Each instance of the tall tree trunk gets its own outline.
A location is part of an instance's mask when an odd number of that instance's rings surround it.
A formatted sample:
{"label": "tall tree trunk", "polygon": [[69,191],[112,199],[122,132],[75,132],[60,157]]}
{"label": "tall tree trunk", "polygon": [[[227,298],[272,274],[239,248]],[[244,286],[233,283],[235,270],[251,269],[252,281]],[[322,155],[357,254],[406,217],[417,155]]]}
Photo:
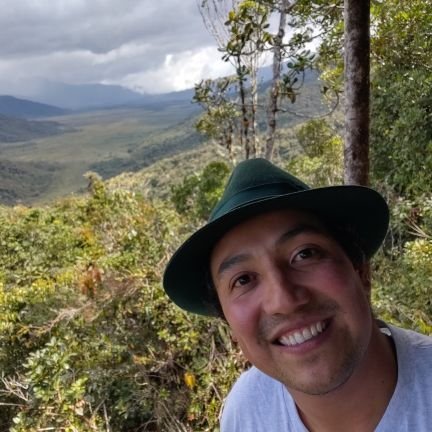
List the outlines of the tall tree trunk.
{"label": "tall tree trunk", "polygon": [[[250,141],[249,130],[249,122],[247,105],[245,85],[244,84],[244,77],[241,73],[237,72],[237,76],[239,85],[239,92],[241,108],[242,117],[241,126],[241,134],[242,142],[245,153],[245,159],[249,159],[251,155]],[[242,63],[240,56],[236,59],[237,65],[237,71],[241,71]]]}
{"label": "tall tree trunk", "polygon": [[250,90],[250,129],[251,135],[250,139],[251,153],[251,158],[256,158],[257,154],[259,143],[257,135],[257,122],[256,118],[258,102],[258,94],[257,71],[257,56],[253,54],[250,63],[250,79],[251,83]]}
{"label": "tall tree trunk", "polygon": [[275,38],[275,43],[273,49],[273,71],[271,89],[269,95],[267,110],[267,132],[265,148],[265,158],[271,160],[273,155],[276,126],[276,119],[279,103],[279,86],[281,73],[282,51],[282,47],[286,24],[287,12],[289,4],[289,0],[282,0],[280,12],[278,32]]}
{"label": "tall tree trunk", "polygon": [[369,176],[369,111],[370,89],[370,0],[344,0],[344,14],[345,28],[344,32],[345,68],[345,134],[344,157],[344,184],[352,184],[367,185]]}

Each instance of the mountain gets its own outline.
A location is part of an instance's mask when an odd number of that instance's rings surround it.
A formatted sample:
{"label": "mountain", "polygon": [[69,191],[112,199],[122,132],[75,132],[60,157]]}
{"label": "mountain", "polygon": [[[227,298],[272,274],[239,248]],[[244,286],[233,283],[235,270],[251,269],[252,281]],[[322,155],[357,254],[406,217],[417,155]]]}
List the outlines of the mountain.
{"label": "mountain", "polygon": [[64,133],[72,130],[72,129],[54,121],[39,121],[10,117],[0,114],[0,143],[11,143],[25,141]]}
{"label": "mountain", "polygon": [[24,118],[31,118],[42,117],[57,116],[65,114],[67,111],[58,107],[41,103],[28,100],[22,99],[7,95],[0,95],[0,113],[6,116]]}
{"label": "mountain", "polygon": [[[138,106],[149,107],[153,109],[164,108],[168,105],[180,103],[190,103],[194,93],[194,89],[189,89],[159,94],[143,94],[118,85],[92,84],[73,85],[45,80],[36,80],[26,87],[28,90],[24,93],[16,96],[33,100],[43,104],[47,104],[71,110],[90,110],[126,106]],[[272,76],[272,66],[265,66],[259,69],[258,78],[261,85],[264,83],[268,86]],[[304,78],[305,83],[316,82],[318,75],[316,71],[306,71]],[[282,73],[286,72],[286,67],[284,64],[282,68]],[[14,114],[0,111],[0,113],[14,115]]]}
{"label": "mountain", "polygon": [[33,88],[32,92],[25,96],[46,104],[53,105],[67,109],[78,110],[89,109],[126,104],[130,103],[138,99],[142,98],[142,94],[133,91],[120,86],[114,85],[92,84],[74,85],[49,81],[41,81]]}

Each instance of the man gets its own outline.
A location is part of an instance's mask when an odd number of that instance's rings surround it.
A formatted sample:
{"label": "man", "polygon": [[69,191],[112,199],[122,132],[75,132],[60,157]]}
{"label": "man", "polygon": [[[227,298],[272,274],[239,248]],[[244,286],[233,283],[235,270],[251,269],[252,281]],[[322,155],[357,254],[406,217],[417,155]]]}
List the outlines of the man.
{"label": "man", "polygon": [[223,432],[297,431],[340,432],[359,432],[432,431],[432,338],[376,321],[371,312],[368,260],[378,249],[386,234],[389,216],[388,208],[382,197],[371,189],[358,186],[340,186],[312,189],[294,177],[263,159],[254,159],[240,163],[233,172],[225,191],[206,225],[191,236],[175,253],[168,265],[164,277],[165,291],[180,307],[199,314],[221,316],[227,321],[245,356],[254,366],[242,374],[227,398],[220,424]]}

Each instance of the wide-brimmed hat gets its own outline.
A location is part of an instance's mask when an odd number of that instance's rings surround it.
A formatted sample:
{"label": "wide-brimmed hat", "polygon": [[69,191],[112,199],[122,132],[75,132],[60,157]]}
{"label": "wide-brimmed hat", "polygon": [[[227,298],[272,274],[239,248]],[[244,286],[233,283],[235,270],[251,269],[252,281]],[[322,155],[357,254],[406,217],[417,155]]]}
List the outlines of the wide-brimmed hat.
{"label": "wide-brimmed hat", "polygon": [[295,177],[264,159],[251,159],[242,162],[237,165],[228,181],[224,194],[214,209],[207,224],[194,233],[182,244],[169,261],[163,277],[163,286],[169,297],[179,306],[188,311],[204,315],[216,315],[216,309],[209,306],[208,290],[207,286],[208,280],[210,255],[216,243],[229,230],[238,224],[261,213],[281,209],[292,209],[310,212],[334,224],[349,225],[354,232],[365,257],[370,258],[380,246],[386,234],[389,220],[389,211],[386,202],[378,192],[366,187],[350,185],[324,187],[313,189]]}

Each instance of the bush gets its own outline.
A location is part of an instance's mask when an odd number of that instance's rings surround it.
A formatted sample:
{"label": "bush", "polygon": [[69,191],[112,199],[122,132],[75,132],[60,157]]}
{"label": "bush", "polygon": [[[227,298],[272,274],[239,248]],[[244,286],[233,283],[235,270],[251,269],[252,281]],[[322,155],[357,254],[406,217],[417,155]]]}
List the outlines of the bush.
{"label": "bush", "polygon": [[186,235],[185,220],[168,206],[151,204],[138,195],[123,191],[109,192],[99,177],[91,175],[90,197],[65,200],[46,208],[29,209],[25,208],[1,209],[0,216],[0,368],[2,375],[0,386],[0,422],[5,430],[16,432],[46,429],[70,431],[172,431],[216,431],[222,398],[244,364],[231,342],[227,329],[220,322],[186,314],[171,303],[164,293],[160,284],[163,268],[178,239]]}

